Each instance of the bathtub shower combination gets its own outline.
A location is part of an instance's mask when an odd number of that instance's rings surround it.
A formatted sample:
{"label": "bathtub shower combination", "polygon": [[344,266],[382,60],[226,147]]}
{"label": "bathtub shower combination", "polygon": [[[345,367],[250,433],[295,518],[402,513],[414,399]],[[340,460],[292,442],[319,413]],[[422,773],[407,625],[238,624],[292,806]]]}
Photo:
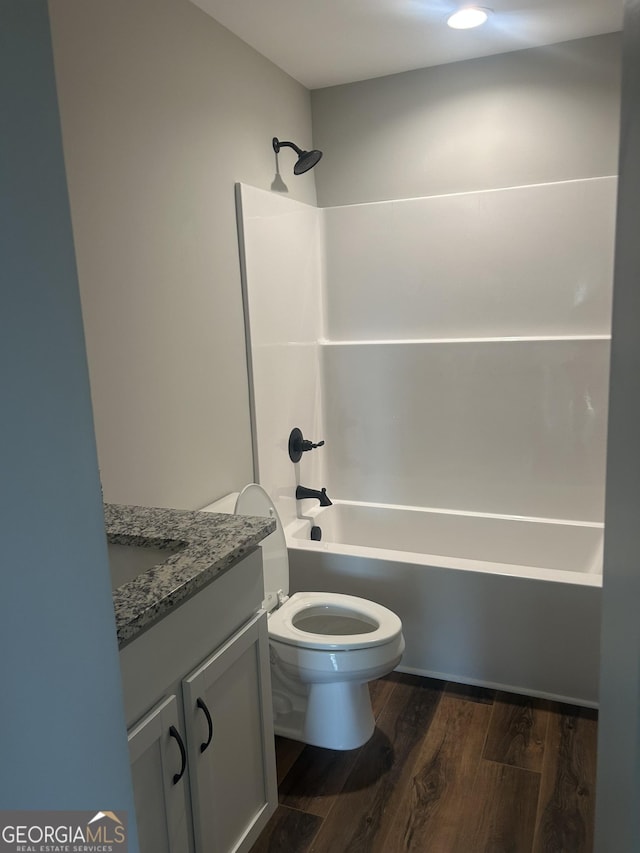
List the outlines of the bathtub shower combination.
{"label": "bathtub shower combination", "polygon": [[[602,567],[606,418],[616,179],[612,177],[452,195],[320,209],[243,185],[237,191],[253,424],[255,477],[271,495],[286,529],[292,589],[358,595],[387,607],[401,618],[406,646],[400,670],[592,706],[597,705]],[[323,445],[292,463],[286,445],[293,426]],[[300,485],[319,491],[324,486],[334,505],[320,508],[317,500],[295,500]]]}

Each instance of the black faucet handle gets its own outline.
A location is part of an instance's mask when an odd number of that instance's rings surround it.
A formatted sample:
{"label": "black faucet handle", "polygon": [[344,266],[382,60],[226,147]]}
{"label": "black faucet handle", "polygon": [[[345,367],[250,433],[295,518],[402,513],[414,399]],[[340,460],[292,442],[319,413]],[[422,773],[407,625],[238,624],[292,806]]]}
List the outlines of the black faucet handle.
{"label": "black faucet handle", "polygon": [[323,440],[317,443],[304,439],[302,432],[297,426],[291,431],[288,442],[288,451],[291,461],[295,463],[299,462],[303,453],[322,446],[326,443]]}

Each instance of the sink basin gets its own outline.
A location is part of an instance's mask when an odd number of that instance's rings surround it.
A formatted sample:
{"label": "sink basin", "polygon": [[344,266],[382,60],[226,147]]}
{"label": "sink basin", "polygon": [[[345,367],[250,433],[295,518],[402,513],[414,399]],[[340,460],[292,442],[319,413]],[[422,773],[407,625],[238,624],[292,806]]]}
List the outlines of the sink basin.
{"label": "sink basin", "polygon": [[112,591],[151,568],[167,561],[171,555],[179,551],[181,547],[169,548],[159,548],[135,545],[118,544],[108,543],[108,556],[112,586]]}

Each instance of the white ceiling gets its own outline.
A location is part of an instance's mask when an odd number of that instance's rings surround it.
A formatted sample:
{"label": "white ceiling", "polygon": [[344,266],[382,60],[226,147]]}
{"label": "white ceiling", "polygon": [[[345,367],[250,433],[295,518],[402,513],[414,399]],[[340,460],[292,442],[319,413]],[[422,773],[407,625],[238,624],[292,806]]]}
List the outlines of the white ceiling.
{"label": "white ceiling", "polygon": [[311,89],[371,78],[428,66],[560,42],[622,29],[623,0],[478,0],[480,5],[490,6],[494,11],[488,23],[476,30],[455,31],[445,25],[449,13],[464,2],[441,0],[191,0],[220,23],[307,87]]}

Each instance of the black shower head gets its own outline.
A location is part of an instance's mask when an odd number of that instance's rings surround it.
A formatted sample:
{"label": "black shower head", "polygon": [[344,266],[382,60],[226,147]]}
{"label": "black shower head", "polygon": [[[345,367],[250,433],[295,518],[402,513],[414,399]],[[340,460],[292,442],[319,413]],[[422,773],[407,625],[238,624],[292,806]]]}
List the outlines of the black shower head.
{"label": "black shower head", "polygon": [[274,137],[272,141],[273,148],[276,154],[280,151],[281,147],[289,147],[295,150],[298,155],[298,159],[294,167],[294,174],[300,175],[308,171],[316,165],[322,157],[322,152],[318,150],[305,151],[301,149],[296,145],[289,141],[280,141]]}
{"label": "black shower head", "polygon": [[310,151],[302,151],[294,167],[294,174],[299,175],[308,171],[316,165],[323,156],[321,151],[315,149]]}

